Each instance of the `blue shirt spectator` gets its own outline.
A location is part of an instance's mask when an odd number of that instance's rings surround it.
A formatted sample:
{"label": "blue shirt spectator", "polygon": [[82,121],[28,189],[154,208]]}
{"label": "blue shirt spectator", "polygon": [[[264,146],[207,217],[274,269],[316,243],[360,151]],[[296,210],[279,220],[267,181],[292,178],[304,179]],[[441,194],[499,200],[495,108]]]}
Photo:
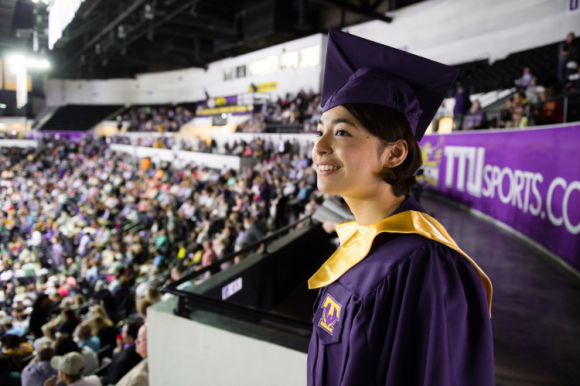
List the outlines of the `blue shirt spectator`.
{"label": "blue shirt spectator", "polygon": [[55,353],[54,350],[49,343],[43,343],[37,349],[36,357],[22,371],[21,376],[22,386],[43,386],[45,381],[52,376],[57,375],[58,371],[51,366],[50,362]]}
{"label": "blue shirt spectator", "polygon": [[88,321],[83,321],[79,326],[77,330],[77,334],[79,341],[78,346],[81,348],[85,346],[89,347],[96,353],[101,347],[101,342],[99,336],[93,336],[92,333],[91,326]]}

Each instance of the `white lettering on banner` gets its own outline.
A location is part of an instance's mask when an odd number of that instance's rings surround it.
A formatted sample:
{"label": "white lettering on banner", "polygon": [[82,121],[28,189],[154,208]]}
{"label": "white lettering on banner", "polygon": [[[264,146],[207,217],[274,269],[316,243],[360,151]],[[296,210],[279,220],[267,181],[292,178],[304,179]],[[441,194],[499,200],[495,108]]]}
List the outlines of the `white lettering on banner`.
{"label": "white lettering on banner", "polygon": [[552,199],[553,193],[556,187],[561,186],[565,190],[567,185],[565,180],[559,177],[554,179],[550,185],[548,190],[547,197],[547,208],[548,216],[553,225],[560,226],[563,222],[563,217],[557,217],[553,214],[552,207]]}
{"label": "white lettering on banner", "polygon": [[[446,164],[445,187],[470,194],[475,197],[495,198],[496,188],[498,197],[503,204],[508,204],[534,216],[539,216],[544,220],[546,212],[542,211],[543,201],[537,185],[544,182],[543,174],[506,167],[501,168],[495,165],[484,165],[485,148],[481,147],[455,146],[445,146],[443,152],[447,159]],[[561,177],[557,177],[550,183],[546,198],[546,209],[549,221],[555,226],[560,226],[564,224],[566,229],[573,234],[580,234],[580,222],[573,225],[570,219],[569,204],[571,196],[574,190],[580,192],[580,181],[574,181],[569,184]],[[553,195],[556,188],[562,188],[564,192],[562,204],[562,215],[558,218],[553,211]],[[438,181],[438,173],[431,170],[430,174],[437,177],[435,180]],[[457,173],[455,173],[455,160],[457,160]]]}
{"label": "white lettering on banner", "polygon": [[454,166],[454,159],[458,158],[457,189],[462,192],[465,191],[465,178],[466,162],[469,161],[467,184],[467,189],[468,193],[476,197],[480,197],[481,193],[481,179],[485,152],[485,148],[480,148],[457,146],[446,146],[444,152],[447,157],[446,182],[446,186],[450,188],[453,186]]}
{"label": "white lettering on banner", "polygon": [[222,300],[224,300],[228,298],[242,289],[242,279],[240,276],[239,278],[222,288]]}
{"label": "white lettering on banner", "polygon": [[[569,233],[576,234],[580,233],[580,222],[576,225],[572,224],[569,217],[568,208],[569,199],[571,194],[574,190],[580,190],[580,181],[573,181],[569,186],[563,178],[559,177],[552,181],[549,187],[547,195],[547,208],[548,216],[553,225],[560,226],[563,222]],[[563,199],[562,210],[562,217],[557,217],[553,214],[552,207],[552,201],[553,193],[556,187],[560,187],[565,190]]]}

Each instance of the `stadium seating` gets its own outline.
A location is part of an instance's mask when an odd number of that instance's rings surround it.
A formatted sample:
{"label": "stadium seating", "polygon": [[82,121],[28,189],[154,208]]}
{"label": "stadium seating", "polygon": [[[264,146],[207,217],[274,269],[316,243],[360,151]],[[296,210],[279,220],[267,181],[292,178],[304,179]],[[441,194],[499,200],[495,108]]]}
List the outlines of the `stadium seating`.
{"label": "stadium seating", "polygon": [[120,105],[66,105],[55,111],[53,115],[42,124],[38,129],[44,131],[84,131],[92,129],[96,125],[124,107]]}
{"label": "stadium seating", "polygon": [[456,81],[461,84],[472,94],[486,92],[514,87],[514,80],[520,78],[524,67],[530,67],[532,74],[538,77],[539,83],[547,87],[557,86],[558,81],[557,72],[558,43],[555,43],[516,53],[510,55],[504,59],[497,61],[490,65],[486,59],[462,64],[455,66],[460,69],[460,73]]}

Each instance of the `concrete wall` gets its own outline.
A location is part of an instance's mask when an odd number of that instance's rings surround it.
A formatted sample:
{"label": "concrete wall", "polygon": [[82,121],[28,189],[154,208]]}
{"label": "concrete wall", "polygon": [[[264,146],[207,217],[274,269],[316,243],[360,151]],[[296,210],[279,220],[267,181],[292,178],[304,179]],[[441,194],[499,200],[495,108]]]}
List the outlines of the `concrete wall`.
{"label": "concrete wall", "polygon": [[175,152],[168,149],[161,149],[146,147],[142,147],[130,145],[112,144],[111,150],[128,153],[136,156],[140,158],[147,157],[151,157],[153,161],[157,160],[172,162],[176,157],[186,161],[193,162],[198,165],[205,166],[216,169],[220,169],[225,166],[228,168],[236,170],[240,170],[242,160],[240,157],[205,153],[200,153],[188,151],[181,151]]}
{"label": "concrete wall", "polygon": [[306,354],[268,342],[252,338],[174,315],[168,310],[159,309],[175,303],[173,299],[157,305],[148,309],[148,328],[149,380],[151,386],[183,385],[240,386],[293,386],[306,385]]}
{"label": "concrete wall", "polygon": [[[225,59],[211,63],[208,69],[192,68],[164,72],[140,74],[134,79],[86,80],[51,79],[46,82],[45,89],[47,106],[57,106],[71,104],[153,104],[191,102],[205,100],[204,87],[211,97],[229,96],[247,93],[251,83],[258,84],[277,81],[277,90],[269,91],[273,96],[284,95],[289,92],[294,94],[303,89],[308,92],[311,88],[316,93],[320,92],[324,53],[326,45],[326,35],[317,34],[236,57]],[[270,56],[279,56],[283,53],[309,47],[320,44],[320,65],[293,69],[286,69],[258,76],[249,76],[249,63]],[[241,65],[246,65],[246,77],[224,81],[224,68],[235,68]]]}
{"label": "concrete wall", "polygon": [[30,140],[18,139],[14,140],[10,139],[0,139],[0,147],[19,147],[23,148],[34,147],[34,148],[38,147],[38,141],[34,140]]}

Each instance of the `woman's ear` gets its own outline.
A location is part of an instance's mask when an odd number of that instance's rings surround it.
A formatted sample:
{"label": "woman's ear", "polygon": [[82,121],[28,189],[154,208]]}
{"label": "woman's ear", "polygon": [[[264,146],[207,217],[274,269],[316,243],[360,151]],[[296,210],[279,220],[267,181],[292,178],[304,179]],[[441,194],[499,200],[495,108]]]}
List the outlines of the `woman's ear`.
{"label": "woman's ear", "polygon": [[385,154],[387,156],[385,162],[385,167],[391,169],[396,167],[402,164],[406,158],[408,154],[408,145],[405,139],[400,139],[388,145]]}

